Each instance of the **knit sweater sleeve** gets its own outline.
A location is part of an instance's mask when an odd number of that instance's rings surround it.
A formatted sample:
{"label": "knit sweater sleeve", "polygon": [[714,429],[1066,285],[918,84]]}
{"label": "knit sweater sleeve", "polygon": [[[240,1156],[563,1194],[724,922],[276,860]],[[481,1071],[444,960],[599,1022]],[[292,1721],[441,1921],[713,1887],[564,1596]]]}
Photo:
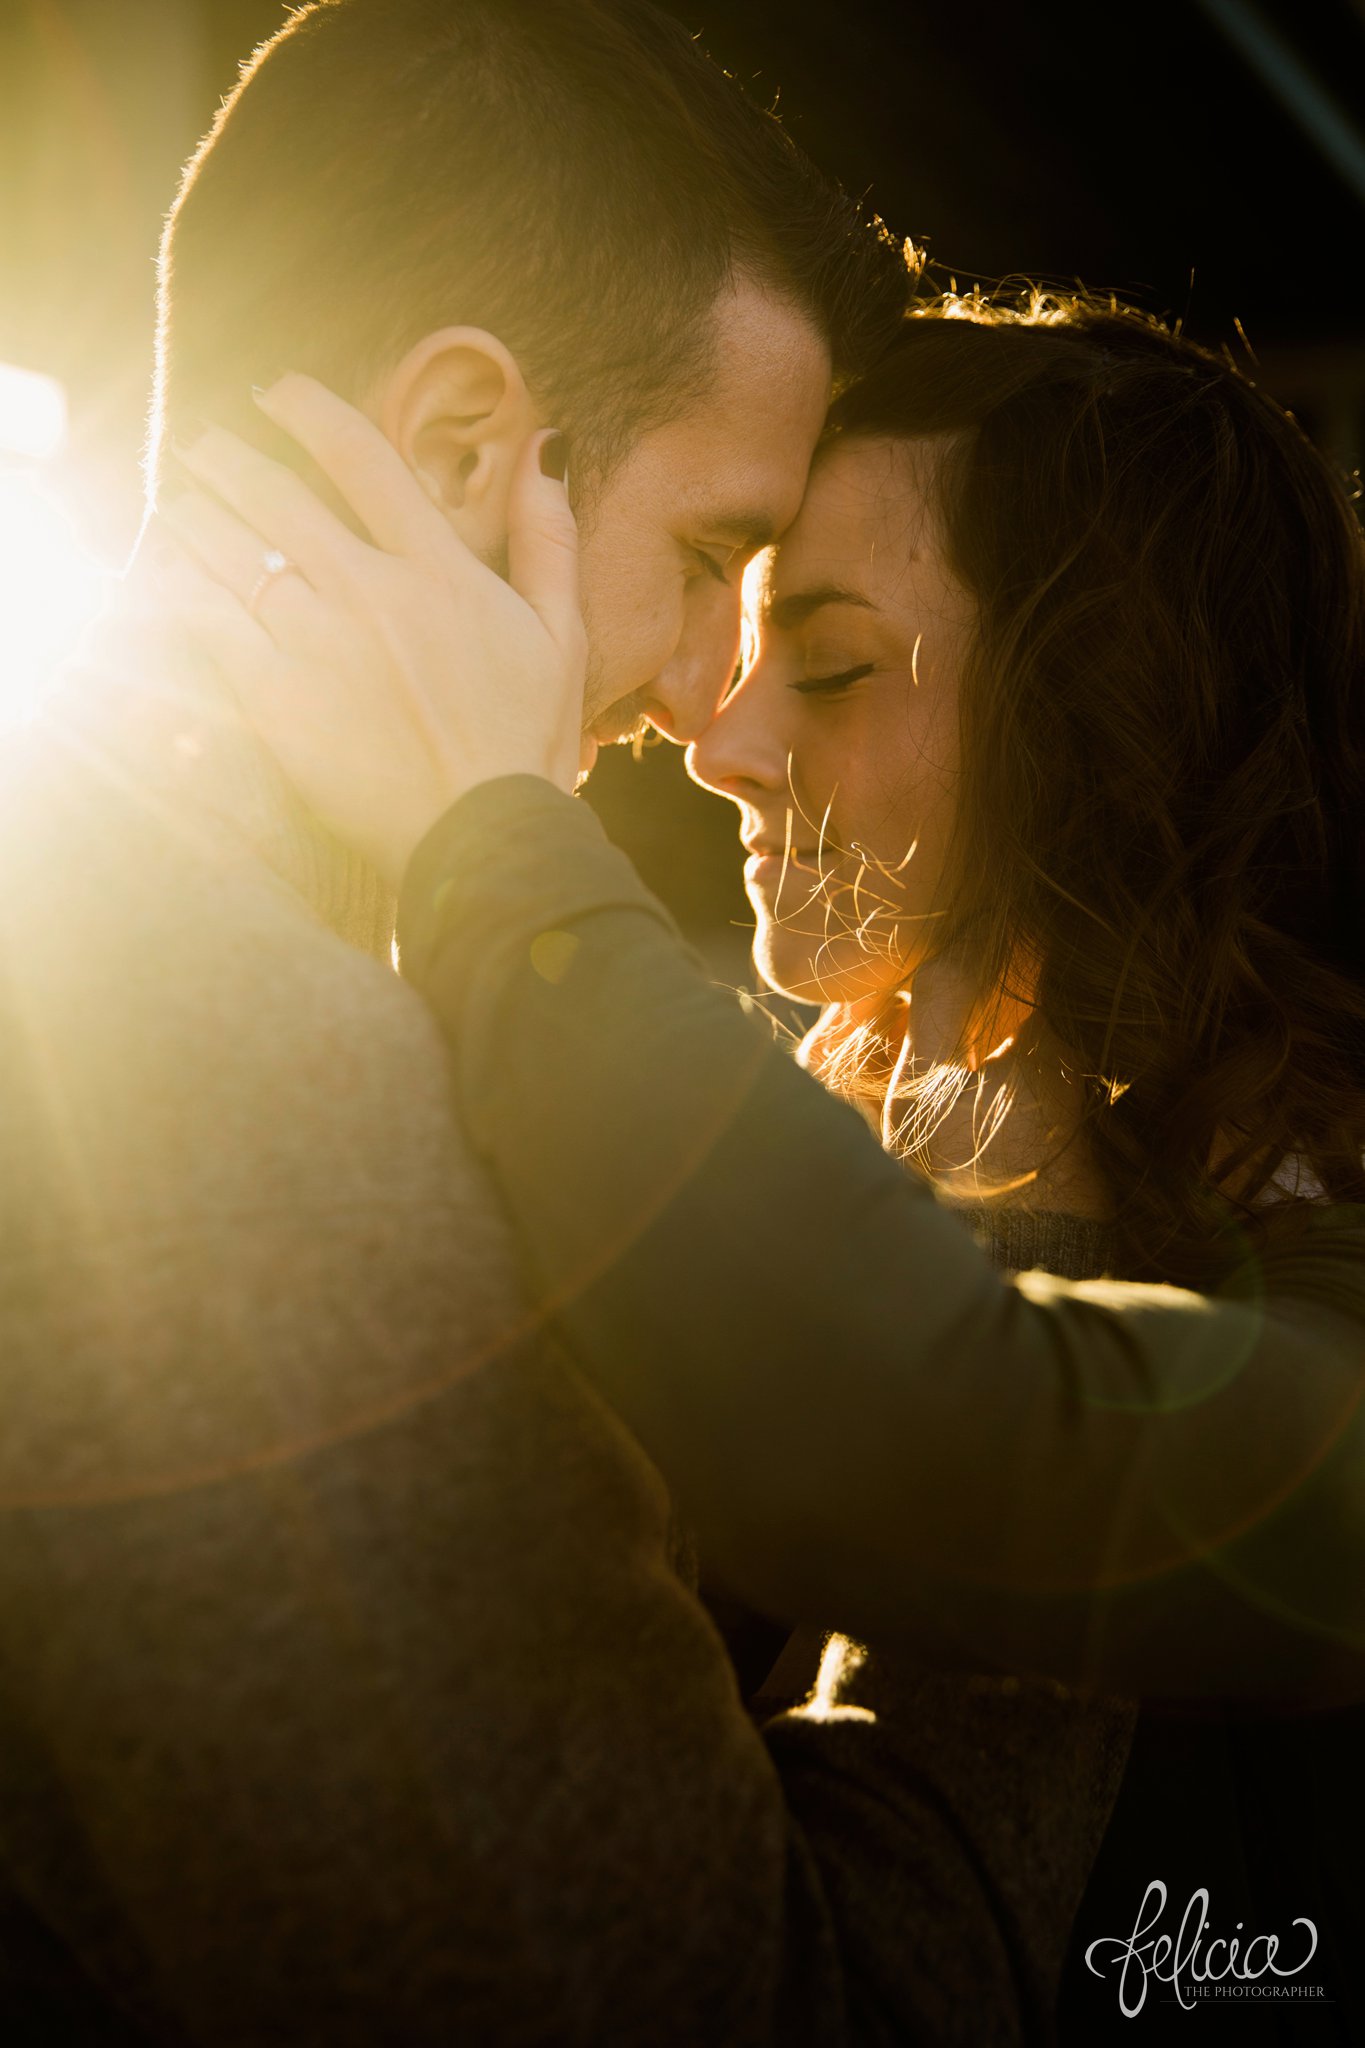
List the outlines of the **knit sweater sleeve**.
{"label": "knit sweater sleeve", "polygon": [[[591,2048],[1018,2042],[1048,2011],[1056,1960],[1123,1765],[1124,1715],[1045,1700],[1026,1744],[998,1737],[999,1702],[962,1702],[946,1745],[923,1716],[900,1728],[885,1702],[788,1711],[760,1736],[702,1606],[671,1568],[668,1500],[658,1474],[526,1302],[496,1203],[456,1124],[440,1034],[413,989],[339,939],[195,805],[172,807],[178,748],[155,795],[80,731],[54,754],[35,735],[0,762],[0,854],[12,883],[0,913],[0,1397],[0,2041],[193,2041],[197,2048],[426,2048],[467,2041]],[[1047,1869],[1025,1852],[1047,1787]],[[977,1805],[985,1748],[994,1755],[990,1811]]]}
{"label": "knit sweater sleeve", "polygon": [[1325,1209],[1294,1251],[1243,1262],[1214,1294],[1160,1285],[998,1273],[963,1224],[882,1152],[858,1118],[793,1065],[760,1020],[711,984],[662,909],[585,808],[533,778],[506,778],[462,798],[419,848],[405,883],[399,927],[403,971],[424,990],[450,1038],[463,1117],[518,1223],[533,1283],[585,1369],[660,1463],[726,1581],[768,1612],[811,1616],[944,1662],[1038,1671],[1127,1693],[1322,1701],[1365,1696],[1365,1523],[1359,1513],[1365,1362],[1365,1210]]}

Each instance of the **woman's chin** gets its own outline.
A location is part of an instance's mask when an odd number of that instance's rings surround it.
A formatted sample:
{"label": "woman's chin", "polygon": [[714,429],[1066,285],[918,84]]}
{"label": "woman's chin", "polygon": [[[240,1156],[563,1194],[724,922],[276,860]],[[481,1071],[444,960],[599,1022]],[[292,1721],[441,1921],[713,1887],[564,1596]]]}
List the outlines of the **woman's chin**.
{"label": "woman's chin", "polygon": [[[759,914],[753,950],[754,964],[760,976],[774,991],[796,1001],[816,1005],[853,1003],[884,992],[885,970],[878,974],[878,963],[856,949],[791,930]],[[851,950],[853,957],[845,959],[840,955]]]}
{"label": "woman's chin", "polygon": [[767,986],[779,994],[804,1002],[816,1002],[820,997],[811,990],[811,961],[809,949],[794,942],[791,935],[783,932],[759,913],[752,950],[753,965],[758,975]]}

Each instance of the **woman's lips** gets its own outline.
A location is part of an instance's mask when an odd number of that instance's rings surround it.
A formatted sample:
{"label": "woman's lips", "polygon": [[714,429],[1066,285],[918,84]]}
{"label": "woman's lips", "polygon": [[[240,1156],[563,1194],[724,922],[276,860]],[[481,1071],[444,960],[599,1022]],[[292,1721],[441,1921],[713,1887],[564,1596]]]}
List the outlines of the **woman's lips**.
{"label": "woman's lips", "polygon": [[816,849],[773,850],[764,848],[756,848],[750,852],[744,868],[745,880],[767,889],[773,889],[779,886],[785,873],[795,870],[816,882],[820,879]]}

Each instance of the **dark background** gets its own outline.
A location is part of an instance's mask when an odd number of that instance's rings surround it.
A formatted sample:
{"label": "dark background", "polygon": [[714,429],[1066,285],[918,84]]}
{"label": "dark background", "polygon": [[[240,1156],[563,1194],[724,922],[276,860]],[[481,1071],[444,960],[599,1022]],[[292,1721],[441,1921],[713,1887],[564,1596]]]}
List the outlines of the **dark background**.
{"label": "dark background", "polygon": [[[1209,340],[1236,342],[1239,321],[1267,384],[1345,468],[1360,463],[1365,411],[1365,0],[1141,0],[900,0],[900,5],[792,0],[781,11],[746,0],[695,0],[676,9],[716,58],[782,114],[805,149],[903,233],[924,242],[944,281],[991,281],[1017,274],[1115,289]],[[287,10],[275,0],[0,0],[0,359],[51,372],[67,386],[72,412],[70,447],[56,464],[90,542],[112,561],[127,548],[138,512],[137,462],[150,368],[154,249],[178,171],[254,43],[278,28]],[[594,775],[593,799],[725,973],[742,977],[744,907],[729,811],[685,785],[676,749],[654,748],[638,764],[617,750]]]}

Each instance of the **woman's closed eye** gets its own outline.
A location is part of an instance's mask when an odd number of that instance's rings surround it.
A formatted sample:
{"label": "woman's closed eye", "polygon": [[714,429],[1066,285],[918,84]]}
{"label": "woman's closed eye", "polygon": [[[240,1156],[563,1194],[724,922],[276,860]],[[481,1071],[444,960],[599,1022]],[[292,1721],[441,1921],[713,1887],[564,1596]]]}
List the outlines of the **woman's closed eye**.
{"label": "woman's closed eye", "polygon": [[799,694],[836,694],[865,677],[875,672],[876,663],[864,663],[836,673],[799,679],[788,686]]}

